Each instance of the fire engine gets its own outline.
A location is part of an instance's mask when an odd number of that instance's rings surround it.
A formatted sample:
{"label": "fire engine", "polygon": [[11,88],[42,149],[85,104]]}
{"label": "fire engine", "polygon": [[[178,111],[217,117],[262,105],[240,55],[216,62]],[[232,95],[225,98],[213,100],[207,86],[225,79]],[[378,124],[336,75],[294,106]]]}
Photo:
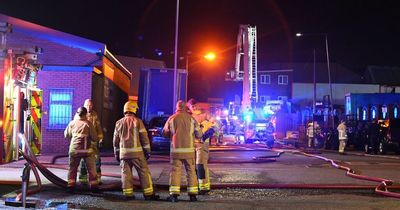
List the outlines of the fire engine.
{"label": "fire engine", "polygon": [[237,40],[235,71],[228,72],[226,79],[233,81],[242,81],[243,85],[241,108],[240,112],[242,116],[244,132],[243,130],[244,137],[244,141],[248,143],[258,142],[265,142],[270,146],[274,139],[271,122],[273,125],[271,106],[265,106],[268,104],[262,104],[258,103],[257,66],[257,35],[255,26],[245,25],[240,25]]}
{"label": "fire engine", "polygon": [[37,47],[26,49],[6,48],[6,35],[11,32],[11,25],[7,23],[0,23],[1,48],[0,49],[0,103],[2,103],[0,107],[0,164],[19,159],[19,149],[25,148],[21,139],[21,135],[25,136],[29,143],[33,153],[40,154],[42,141],[41,136],[41,120],[42,98],[42,90],[37,87],[37,74],[41,67],[38,61],[38,55],[42,51]]}

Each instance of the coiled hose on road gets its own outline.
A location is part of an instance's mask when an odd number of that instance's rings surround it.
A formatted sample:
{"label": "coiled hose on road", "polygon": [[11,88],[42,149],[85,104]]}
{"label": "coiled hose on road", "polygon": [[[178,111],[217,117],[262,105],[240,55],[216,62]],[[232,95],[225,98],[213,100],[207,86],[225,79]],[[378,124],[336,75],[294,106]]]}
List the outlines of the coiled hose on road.
{"label": "coiled hose on road", "polygon": [[[346,171],[346,175],[353,178],[381,183],[378,186],[374,185],[345,185],[323,184],[230,184],[213,184],[212,189],[240,188],[245,189],[269,189],[274,188],[297,189],[374,189],[377,194],[389,197],[400,198],[400,194],[398,193],[388,191],[388,189],[400,189],[400,186],[392,186],[394,181],[386,179],[361,175],[355,173],[353,169],[337,164],[334,160],[321,156],[298,151],[297,150],[292,153],[306,155],[304,156],[317,158],[329,162],[334,167]],[[49,167],[51,168],[68,169],[64,166],[57,166],[50,164],[47,167],[37,161],[35,157],[32,157],[22,153],[27,162],[33,166],[37,167],[49,181],[62,188],[67,188],[67,182],[54,174],[46,168]],[[100,189],[105,191],[110,190],[121,190],[121,183],[113,183],[106,185],[101,185]],[[253,157],[253,160],[262,160],[266,162],[270,162],[268,158],[280,157],[279,156],[284,153],[279,151],[277,155],[260,157]],[[109,177],[120,178],[120,174],[110,173],[103,173],[102,176]],[[222,161],[213,163],[254,163],[254,161],[238,162],[229,161],[225,162]],[[154,184],[159,189],[167,189],[170,187],[164,184]],[[139,180],[136,176],[134,179],[134,183],[136,187],[140,188]]]}

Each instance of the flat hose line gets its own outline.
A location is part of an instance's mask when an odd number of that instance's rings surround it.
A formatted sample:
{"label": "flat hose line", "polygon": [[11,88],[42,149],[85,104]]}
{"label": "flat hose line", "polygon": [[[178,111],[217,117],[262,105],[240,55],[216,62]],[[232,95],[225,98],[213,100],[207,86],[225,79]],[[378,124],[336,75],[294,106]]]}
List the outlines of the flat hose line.
{"label": "flat hose line", "polygon": [[[400,194],[388,191],[388,189],[400,189],[400,186],[392,186],[393,181],[385,179],[375,177],[371,177],[355,174],[353,170],[347,167],[339,165],[332,160],[321,156],[308,154],[303,152],[293,152],[296,153],[301,154],[309,157],[313,157],[321,159],[331,163],[334,167],[339,169],[346,170],[346,175],[351,176],[349,177],[360,179],[377,182],[381,182],[378,186],[362,185],[343,185],[321,184],[213,184],[212,189],[238,188],[251,189],[285,188],[306,189],[369,189],[374,188],[376,193],[385,196],[389,197],[400,198]],[[55,175],[44,166],[37,161],[25,155],[23,155],[26,160],[37,167],[43,174],[47,178],[53,183],[60,187],[65,188],[66,186],[66,181],[60,178]],[[118,190],[121,186],[114,185],[110,186],[101,186],[101,190],[113,189]],[[164,184],[156,184],[156,188],[168,189],[169,186]],[[104,176],[109,177],[113,177],[120,178],[120,175],[114,174],[103,174]],[[138,178],[134,177],[136,187],[141,187],[138,183]]]}

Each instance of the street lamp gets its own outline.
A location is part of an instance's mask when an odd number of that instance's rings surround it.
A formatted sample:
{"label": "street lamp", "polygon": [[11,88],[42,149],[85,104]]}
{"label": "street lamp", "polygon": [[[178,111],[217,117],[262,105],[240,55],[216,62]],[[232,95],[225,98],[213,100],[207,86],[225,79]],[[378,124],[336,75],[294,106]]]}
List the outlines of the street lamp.
{"label": "street lamp", "polygon": [[331,78],[330,63],[329,55],[328,38],[328,34],[326,33],[310,33],[304,34],[300,33],[296,33],[297,38],[298,37],[303,36],[324,36],[325,40],[326,57],[327,61],[328,79],[329,86],[330,92],[329,94],[330,98],[330,103],[332,126],[334,126],[333,111],[333,98]]}
{"label": "street lamp", "polygon": [[[194,63],[198,63],[199,62],[203,59],[210,62],[214,61],[217,57],[216,53],[214,52],[208,52],[203,56],[191,53],[193,52],[191,51],[187,51],[186,56],[186,69],[189,73],[189,63],[190,65],[189,58],[192,57],[197,58],[198,60],[194,62]],[[183,58],[185,57],[180,57],[181,60],[185,59]],[[192,63],[193,65],[193,61]]]}
{"label": "street lamp", "polygon": [[215,60],[216,56],[217,55],[213,52],[208,52],[205,56],[204,54],[204,58],[209,61],[211,61]]}
{"label": "street lamp", "polygon": [[179,23],[179,0],[177,0],[176,3],[176,10],[175,29],[175,37],[174,56],[174,68],[173,93],[173,110],[177,102],[178,97],[177,78],[177,63],[178,41]]}

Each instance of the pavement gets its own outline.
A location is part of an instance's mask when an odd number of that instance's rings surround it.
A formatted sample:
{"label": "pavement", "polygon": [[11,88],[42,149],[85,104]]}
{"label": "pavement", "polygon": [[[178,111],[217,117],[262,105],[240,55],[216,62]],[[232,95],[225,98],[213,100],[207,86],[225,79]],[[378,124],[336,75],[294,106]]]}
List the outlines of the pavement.
{"label": "pavement", "polygon": [[[220,184],[226,183],[220,179],[225,176],[227,167],[232,168],[231,173],[235,173],[235,168],[243,167],[248,168],[254,167],[250,164],[256,163],[253,158],[259,156],[270,156],[274,157],[279,152],[287,152],[304,151],[308,153],[322,153],[327,154],[331,153],[335,154],[339,152],[332,150],[323,150],[301,149],[297,150],[289,145],[275,144],[279,148],[273,151],[269,150],[263,145],[252,145],[234,144],[234,136],[226,136],[223,143],[219,146],[210,146],[210,152],[216,155],[210,155],[211,183]],[[162,154],[155,151],[148,163],[155,184],[162,185],[168,185],[170,168],[169,158],[168,154]],[[5,164],[0,165],[0,184],[18,185],[21,184],[21,177],[25,162],[24,158],[20,160]],[[46,165],[54,174],[63,179],[67,180],[68,157],[61,154],[47,154],[36,156],[39,162]],[[104,183],[113,182],[120,179],[120,168],[119,164],[114,158],[111,152],[107,153],[102,153],[102,171]],[[400,156],[388,155],[373,155],[365,154],[360,151],[346,151],[347,155],[366,156],[394,159],[400,159]],[[279,183],[294,183],[292,179],[283,177],[279,177],[280,179]],[[218,155],[225,151],[235,151],[239,153],[229,156],[223,155]],[[43,184],[51,184],[41,173],[40,177]],[[246,156],[239,156],[241,151],[254,151]],[[302,180],[301,183],[315,184],[315,178],[309,182]],[[33,175],[31,175],[31,182],[35,182]],[[268,159],[263,159],[266,161],[260,161],[268,164]],[[272,161],[276,161],[276,158],[268,158]],[[262,168],[256,168],[253,170],[265,170]],[[243,173],[239,169],[236,173]],[[239,177],[243,174],[236,174]],[[235,176],[235,174],[231,174],[231,176]],[[181,180],[185,183],[184,179]]]}
{"label": "pavement", "polygon": [[[240,184],[268,184],[269,186],[276,185],[289,184],[314,185],[318,184],[335,185],[361,185],[370,186],[374,184],[370,182],[361,180],[355,180],[344,175],[344,171],[333,168],[322,160],[314,159],[298,154],[294,148],[277,142],[277,150],[269,150],[263,145],[237,145],[233,144],[233,136],[227,136],[224,140],[224,144],[210,147],[211,155],[209,167],[210,171],[211,182],[213,186],[231,185]],[[153,179],[153,183],[157,186],[168,186],[170,169],[169,158],[168,154],[155,153],[150,159],[148,163]],[[22,172],[26,161],[22,159],[4,165],[0,165],[0,184],[5,185],[20,185]],[[57,154],[49,154],[47,155],[41,155],[37,157],[40,163],[45,164],[51,172],[62,179],[67,180],[67,175],[68,157]],[[120,166],[111,153],[102,153],[102,180],[104,184],[120,183]],[[338,151],[328,150],[308,150],[308,152],[323,153],[328,156],[330,154],[335,155]],[[359,151],[347,151],[347,155],[364,156],[369,156]],[[53,185],[41,173],[40,175],[42,185]],[[378,157],[398,160],[400,157],[388,155],[381,156],[373,155],[373,157]],[[255,157],[264,157],[269,155],[269,158],[261,158],[261,162],[253,162]],[[315,174],[321,174],[325,173],[328,171],[329,176],[315,176]],[[31,172],[31,184],[36,183],[33,175]],[[398,175],[389,178],[399,181],[400,177]],[[292,154],[279,156],[279,152],[284,152]],[[184,175],[182,179],[183,186],[186,182]],[[288,164],[288,162],[293,162],[293,164]],[[182,190],[186,189],[182,186]],[[133,170],[136,176],[136,171]]]}

